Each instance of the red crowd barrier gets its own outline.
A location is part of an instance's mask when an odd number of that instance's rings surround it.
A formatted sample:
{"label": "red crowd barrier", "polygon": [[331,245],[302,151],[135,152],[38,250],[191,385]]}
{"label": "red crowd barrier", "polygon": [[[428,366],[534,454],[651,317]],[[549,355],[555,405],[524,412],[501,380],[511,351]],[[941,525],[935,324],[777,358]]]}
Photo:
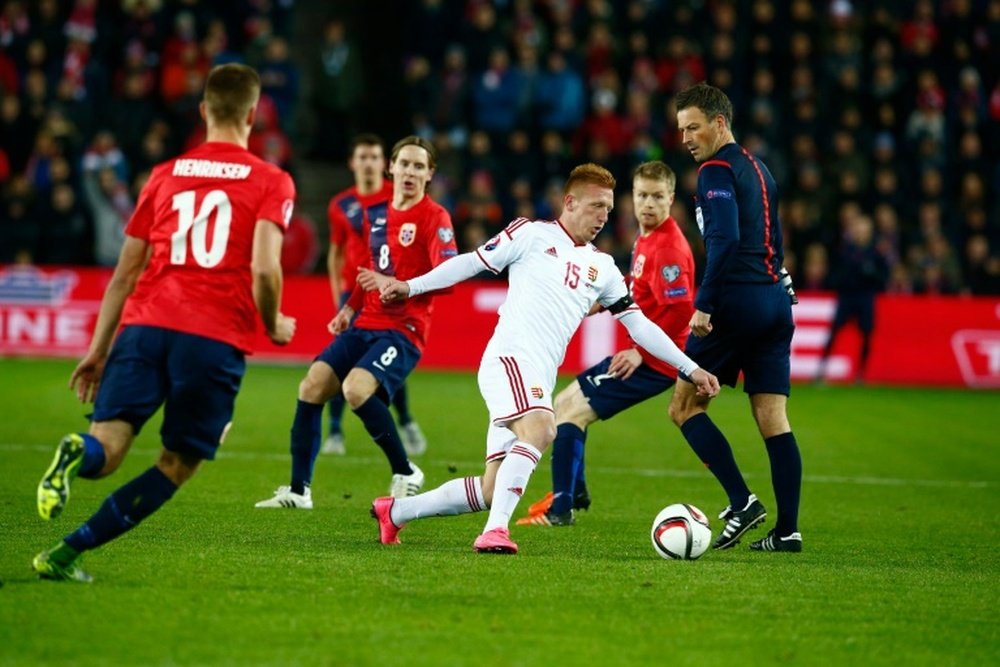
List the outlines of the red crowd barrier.
{"label": "red crowd barrier", "polygon": [[[888,294],[878,299],[876,327],[866,380],[872,383],[1000,388],[1000,298],[896,296]],[[0,268],[0,356],[81,356],[86,350],[96,319],[100,299],[112,273],[107,268],[40,268],[8,265]],[[506,287],[504,282],[471,282],[458,285],[453,293],[437,298],[429,343],[419,367],[431,369],[473,370],[477,367],[480,355],[495,326],[497,309],[504,299]],[[276,347],[259,332],[255,359],[306,365],[331,339],[325,328],[334,311],[327,281],[323,276],[288,276],[285,281],[283,311],[298,318],[297,338],[288,347]],[[836,305],[833,294],[805,293],[793,311],[797,325],[792,352],[792,375],[797,380],[814,378]],[[587,319],[570,344],[562,371],[577,372],[628,344],[625,330],[605,313]],[[860,346],[859,334],[853,327],[846,328],[836,342],[826,372],[833,381],[854,379]]]}

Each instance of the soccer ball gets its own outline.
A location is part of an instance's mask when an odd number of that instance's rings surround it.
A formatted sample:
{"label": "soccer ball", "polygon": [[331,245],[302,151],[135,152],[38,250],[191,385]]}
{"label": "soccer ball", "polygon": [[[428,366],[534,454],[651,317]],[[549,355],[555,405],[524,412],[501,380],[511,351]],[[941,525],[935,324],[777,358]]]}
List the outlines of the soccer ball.
{"label": "soccer ball", "polygon": [[674,559],[693,560],[698,558],[708,549],[712,535],[708,519],[704,513],[692,505],[678,503],[669,505],[659,512],[653,522],[651,530],[651,539],[655,552],[665,559]]}

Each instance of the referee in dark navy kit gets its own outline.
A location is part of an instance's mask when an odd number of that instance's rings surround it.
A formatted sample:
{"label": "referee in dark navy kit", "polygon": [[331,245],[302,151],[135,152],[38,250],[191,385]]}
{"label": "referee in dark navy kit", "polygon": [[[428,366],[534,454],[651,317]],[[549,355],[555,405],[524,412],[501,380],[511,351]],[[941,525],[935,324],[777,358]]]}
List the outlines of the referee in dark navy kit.
{"label": "referee in dark navy kit", "polygon": [[[791,309],[795,294],[783,266],[782,234],[778,218],[777,190],[773,176],[762,162],[736,143],[732,132],[733,106],[723,91],[702,82],[681,92],[675,99],[682,142],[699,165],[695,216],[706,245],[706,268],[697,294],[686,351],[701,367],[717,375],[720,383],[734,386],[742,370],[745,392],[749,395],[752,411],[768,452],[778,516],[774,530],[751,544],[751,550],[801,552],[802,542],[797,523],[802,471],[801,456],[787,417],[787,400],[790,390],[790,350],[794,326]],[[744,481],[727,439],[707,415],[710,399],[698,396],[693,385],[680,376],[672,400],[669,413],[697,455],[719,481],[728,495],[729,505],[719,516],[727,523],[712,547],[723,550],[737,545],[744,533],[765,521],[766,510]]]}

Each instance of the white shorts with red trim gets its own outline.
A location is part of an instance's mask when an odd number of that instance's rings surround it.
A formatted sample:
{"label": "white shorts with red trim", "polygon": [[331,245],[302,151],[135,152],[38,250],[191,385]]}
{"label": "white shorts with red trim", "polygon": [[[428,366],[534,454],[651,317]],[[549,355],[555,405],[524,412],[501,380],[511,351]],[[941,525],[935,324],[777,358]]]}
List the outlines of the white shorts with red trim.
{"label": "white shorts with red trim", "polygon": [[542,372],[524,359],[508,356],[490,357],[483,358],[479,368],[478,377],[479,388],[488,409],[491,423],[499,426],[503,426],[531,411],[542,410],[553,412],[551,374]]}

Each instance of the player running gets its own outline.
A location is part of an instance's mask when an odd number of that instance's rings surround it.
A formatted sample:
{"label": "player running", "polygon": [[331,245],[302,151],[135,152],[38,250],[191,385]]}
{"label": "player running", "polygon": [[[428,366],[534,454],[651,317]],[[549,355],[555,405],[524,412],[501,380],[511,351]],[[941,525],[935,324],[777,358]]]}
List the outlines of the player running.
{"label": "player running", "polygon": [[213,68],[207,79],[199,113],[208,125],[205,144],[155,167],[139,198],[136,209],[125,230],[126,238],[113,276],[104,295],[89,351],[73,372],[69,383],[82,401],[95,401],[89,432],[69,434],[59,443],[54,460],[38,486],[38,510],[43,519],[55,518],[66,506],[74,477],[97,479],[117,470],[145,422],[163,405],[162,450],[156,464],[111,494],[97,512],[53,549],[37,554],[31,566],[43,579],[92,581],[79,565],[80,555],[118,537],[159,509],[197,470],[203,460],[214,458],[232,423],[234,403],[245,368],[244,356],[252,351],[258,316],[273,343],[288,344],[294,333],[295,321],[280,313],[282,279],[280,257],[283,234],[292,217],[295,191],[291,176],[246,150],[260,95],[260,78],[251,67],[231,63]]}
{"label": "player running", "polygon": [[508,297],[500,309],[498,325],[484,352],[478,374],[479,387],[489,411],[485,475],[454,479],[433,490],[412,498],[377,498],[371,512],[378,521],[382,544],[398,544],[398,531],[408,522],[417,518],[491,510],[483,531],[473,544],[476,552],[514,554],[519,549],[509,536],[508,523],[542,454],[557,433],[550,399],[558,370],[573,332],[598,302],[624,324],[635,341],[658,358],[684,370],[706,396],[718,392],[716,377],[697,367],[633,302],[625,283],[611,256],[598,251],[591,243],[604,226],[613,207],[614,178],[605,168],[589,163],[575,168],[564,186],[563,210],[556,222],[518,219],[474,252],[458,256],[426,274],[402,283],[366,270],[359,273],[359,283],[366,288],[379,288],[383,299],[417,298],[469,278],[486,269],[495,273],[509,269]]}
{"label": "player running", "polygon": [[[341,393],[386,456],[392,471],[390,494],[396,498],[416,494],[423,485],[424,473],[409,460],[387,405],[418,362],[425,344],[433,306],[431,294],[403,303],[383,303],[377,293],[366,293],[357,286],[350,298],[327,327],[337,337],[316,357],[299,386],[297,406],[291,431],[292,467],[290,485],[278,487],[273,496],[255,504],[259,508],[312,509],[311,477],[320,445],[322,408],[336,394]],[[385,216],[371,218],[367,235],[371,267],[381,275],[406,279],[426,272],[457,254],[450,214],[424,192],[434,173],[436,151],[430,142],[414,135],[398,141],[391,152],[390,171],[393,177],[393,198]]]}
{"label": "player running", "polygon": [[[373,134],[361,134],[353,139],[349,165],[356,184],[332,196],[328,206],[328,218],[330,229],[330,242],[327,262],[328,274],[335,306],[339,310],[347,301],[355,284],[358,267],[369,263],[369,249],[366,243],[366,227],[372,219],[384,218],[393,195],[392,182],[384,177],[386,165],[381,138]],[[393,396],[392,402],[397,414],[404,446],[408,455],[419,456],[426,452],[426,440],[419,425],[410,415],[407,389],[405,382]],[[329,402],[329,431],[320,453],[342,455],[347,453],[341,423],[345,402],[342,394],[337,393]]]}

